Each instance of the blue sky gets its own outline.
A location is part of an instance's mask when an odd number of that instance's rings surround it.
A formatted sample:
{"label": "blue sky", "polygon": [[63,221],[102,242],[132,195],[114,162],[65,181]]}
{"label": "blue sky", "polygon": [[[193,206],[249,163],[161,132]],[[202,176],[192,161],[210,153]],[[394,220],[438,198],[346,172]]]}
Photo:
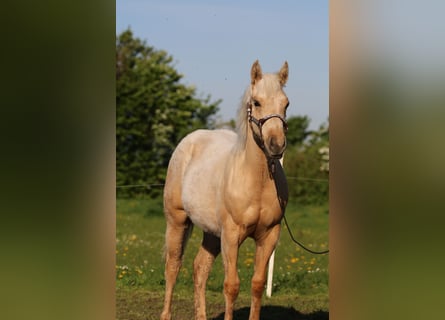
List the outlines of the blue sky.
{"label": "blue sky", "polygon": [[168,1],[116,0],[116,32],[120,33],[130,26],[136,37],[146,40],[149,45],[165,50],[174,57],[176,69],[184,75],[183,83],[196,86],[198,95],[204,97],[210,94],[213,100],[222,99],[220,106],[220,113],[222,120],[228,120],[235,117],[242,94],[249,83],[250,66],[258,58],[264,72],[277,72],[286,59],[289,64],[289,80],[285,90],[290,100],[289,115],[307,115],[311,120],[310,129],[317,129],[320,124],[327,122],[329,109],[328,92],[328,35],[328,1],[311,0],[281,1],[255,1],[251,0],[239,1],[206,1],[200,0],[184,1],[174,0]]}

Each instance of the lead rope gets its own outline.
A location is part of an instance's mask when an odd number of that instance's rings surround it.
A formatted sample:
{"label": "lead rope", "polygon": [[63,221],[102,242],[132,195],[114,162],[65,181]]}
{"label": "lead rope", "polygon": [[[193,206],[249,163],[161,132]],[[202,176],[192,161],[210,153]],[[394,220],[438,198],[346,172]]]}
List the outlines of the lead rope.
{"label": "lead rope", "polygon": [[295,239],[289,227],[286,217],[283,211],[283,216],[285,223],[286,226],[288,230],[288,232],[293,242],[297,244],[302,248],[307,251],[313,254],[322,255],[320,254],[325,254],[329,253],[329,250],[321,251],[314,251],[306,247],[301,243],[297,240]]}
{"label": "lead rope", "polygon": [[285,215],[285,206],[283,203],[283,201],[279,195],[277,189],[277,195],[280,205],[282,212],[283,218],[289,234],[293,242],[295,243],[305,250],[313,254],[322,255],[320,254],[325,254],[329,253],[329,250],[319,251],[315,251],[308,248],[302,244],[302,243],[295,239],[290,228]]}

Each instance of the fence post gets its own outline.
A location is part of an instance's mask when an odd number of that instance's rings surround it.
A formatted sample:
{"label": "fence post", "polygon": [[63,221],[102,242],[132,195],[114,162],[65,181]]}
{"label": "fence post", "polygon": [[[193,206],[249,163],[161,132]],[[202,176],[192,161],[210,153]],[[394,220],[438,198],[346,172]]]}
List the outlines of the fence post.
{"label": "fence post", "polygon": [[266,292],[266,296],[268,297],[271,297],[272,293],[272,286],[273,274],[274,264],[275,250],[274,250],[271,255],[269,261],[267,279]]}

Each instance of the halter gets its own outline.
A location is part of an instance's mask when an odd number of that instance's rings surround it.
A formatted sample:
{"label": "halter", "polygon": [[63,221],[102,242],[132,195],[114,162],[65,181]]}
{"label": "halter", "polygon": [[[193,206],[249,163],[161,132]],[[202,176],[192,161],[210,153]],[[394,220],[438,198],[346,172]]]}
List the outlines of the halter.
{"label": "halter", "polygon": [[288,128],[287,122],[286,121],[281,115],[277,114],[271,114],[259,119],[255,118],[252,114],[252,101],[248,104],[247,111],[248,120],[251,126],[252,126],[252,121],[258,127],[259,131],[259,136],[256,134],[254,130],[252,130],[255,140],[259,147],[267,154],[265,151],[264,138],[263,140],[262,128],[265,122],[273,118],[277,118],[281,120],[283,125],[284,133],[286,133]]}
{"label": "halter", "polygon": [[[288,128],[287,122],[281,115],[277,114],[271,114],[259,119],[255,118],[252,114],[252,101],[248,104],[247,111],[248,121],[249,121],[254,139],[257,144],[266,156],[269,170],[269,175],[272,180],[275,172],[275,163],[276,159],[269,156],[267,151],[265,147],[264,140],[262,132],[262,128],[265,122],[273,118],[277,118],[281,120],[283,125],[284,133],[286,133]],[[252,121],[258,127],[259,131],[259,135],[258,136],[252,128]]]}

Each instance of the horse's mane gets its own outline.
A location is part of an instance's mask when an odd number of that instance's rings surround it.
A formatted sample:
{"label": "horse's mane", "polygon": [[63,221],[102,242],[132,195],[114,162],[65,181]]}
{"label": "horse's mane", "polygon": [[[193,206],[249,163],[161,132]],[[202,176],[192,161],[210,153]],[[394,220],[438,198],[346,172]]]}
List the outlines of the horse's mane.
{"label": "horse's mane", "polygon": [[236,124],[236,132],[238,136],[236,146],[235,146],[237,150],[241,150],[245,149],[245,147],[247,136],[247,124],[248,126],[247,119],[247,106],[249,101],[251,97],[251,87],[250,84],[245,91],[240,103],[238,110]]}

